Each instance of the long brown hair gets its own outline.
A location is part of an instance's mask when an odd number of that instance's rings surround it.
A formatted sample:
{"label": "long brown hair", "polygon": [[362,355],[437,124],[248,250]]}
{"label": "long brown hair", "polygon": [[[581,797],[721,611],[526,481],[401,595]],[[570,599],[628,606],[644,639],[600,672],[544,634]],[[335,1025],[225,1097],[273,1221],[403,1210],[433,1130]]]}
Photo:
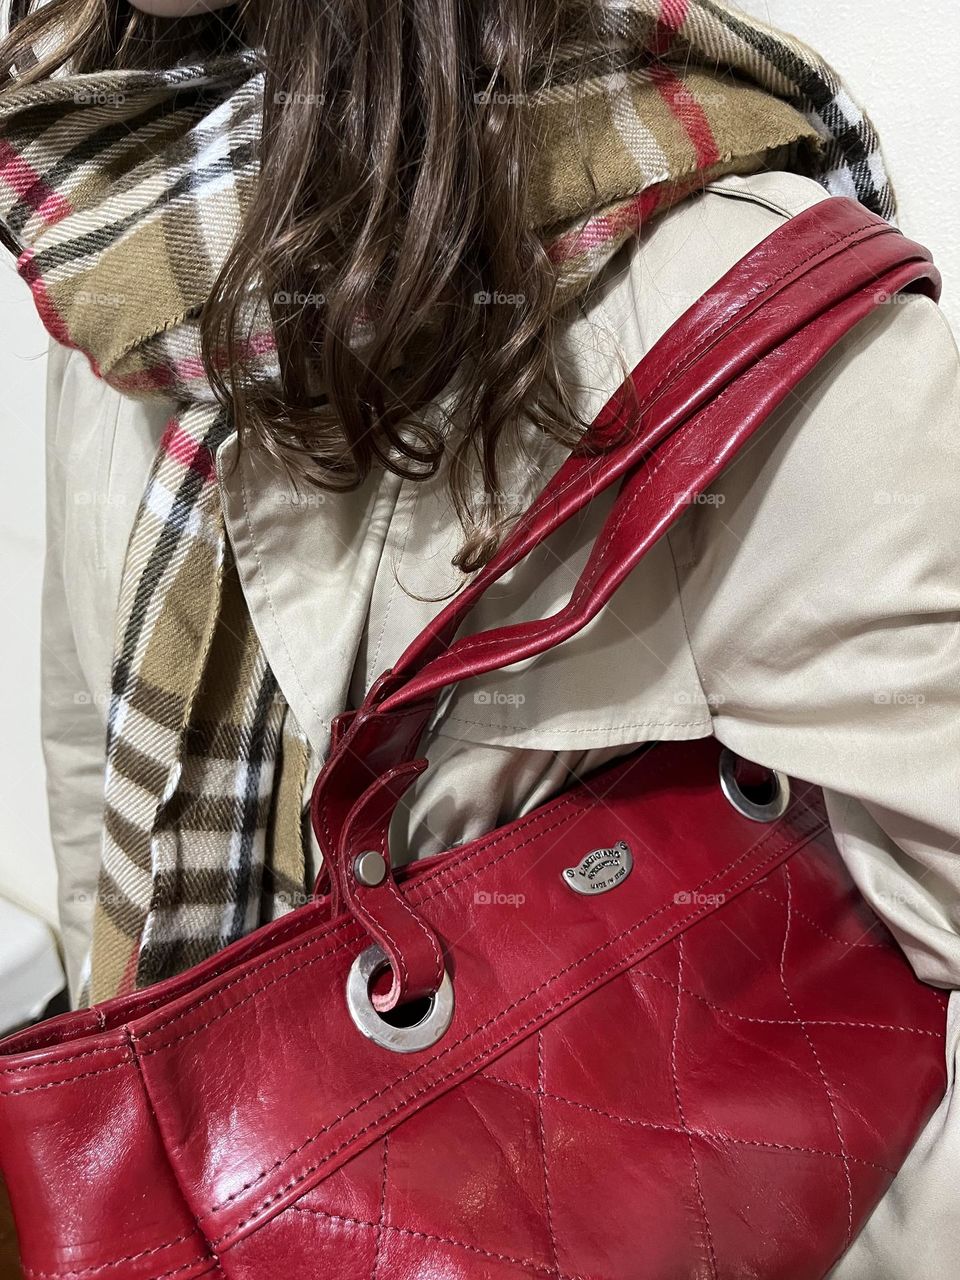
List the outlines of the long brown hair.
{"label": "long brown hair", "polygon": [[[523,101],[550,77],[560,47],[596,59],[604,44],[597,0],[315,0],[245,0],[234,8],[173,21],[155,19],[112,0],[12,0],[10,35],[0,49],[0,84],[42,79],[64,66],[75,72],[167,66],[252,46],[264,51],[265,87],[259,182],[243,228],[201,317],[208,376],[232,410],[242,440],[265,447],[299,479],[331,489],[355,488],[377,466],[417,479],[434,474],[446,455],[454,504],[466,534],[456,563],[471,570],[490,556],[515,510],[503,481],[505,451],[520,442],[522,422],[567,445],[581,433],[572,387],[558,365],[554,336],[565,318],[555,305],[554,273],[543,247],[542,229],[529,224],[526,176],[534,138]],[[281,373],[279,389],[260,386],[245,367],[244,300],[254,279],[262,283],[276,329]],[[52,51],[35,60],[38,46]]]}

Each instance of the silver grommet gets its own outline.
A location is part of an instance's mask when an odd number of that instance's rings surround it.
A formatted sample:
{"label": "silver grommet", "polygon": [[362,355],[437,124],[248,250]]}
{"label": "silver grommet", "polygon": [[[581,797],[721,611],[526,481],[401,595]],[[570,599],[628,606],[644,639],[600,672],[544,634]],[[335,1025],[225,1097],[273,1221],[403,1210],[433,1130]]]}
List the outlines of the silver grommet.
{"label": "silver grommet", "polygon": [[353,868],[355,879],[361,884],[367,887],[375,887],[384,881],[387,874],[387,866],[385,858],[377,851],[371,850],[359,853],[354,861]]}
{"label": "silver grommet", "polygon": [[721,789],[729,803],[742,815],[754,821],[767,823],[782,817],[790,804],[790,788],[788,776],[778,770],[769,770],[774,789],[770,799],[761,803],[750,798],[741,789],[736,776],[737,755],[725,747],[721,752],[719,760],[719,773]]}
{"label": "silver grommet", "polygon": [[449,974],[445,971],[439,988],[427,1001],[423,1015],[413,1025],[395,1025],[374,1010],[370,997],[370,983],[390,963],[380,946],[371,945],[354,960],[348,975],[346,987],[346,1000],[351,1019],[362,1034],[379,1045],[393,1052],[406,1054],[429,1048],[441,1038],[450,1026],[454,1011],[454,992]]}

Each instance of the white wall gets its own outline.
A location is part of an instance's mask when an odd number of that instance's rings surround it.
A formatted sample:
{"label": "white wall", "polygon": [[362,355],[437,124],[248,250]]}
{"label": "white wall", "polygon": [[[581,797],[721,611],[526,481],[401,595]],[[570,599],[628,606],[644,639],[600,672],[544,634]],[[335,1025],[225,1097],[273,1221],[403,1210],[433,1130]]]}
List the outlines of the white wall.
{"label": "white wall", "polygon": [[904,232],[930,248],[945,280],[941,305],[960,334],[960,160],[956,149],[960,126],[960,6],[953,0],[836,0],[737,0],[740,7],[758,19],[784,28],[815,47],[838,69],[877,127],[900,204],[899,224]]}
{"label": "white wall", "polygon": [[[2,391],[3,464],[0,468],[0,585],[2,589],[0,711],[0,891],[54,918],[54,877],[47,833],[39,739],[39,596],[42,560],[42,422],[44,337],[31,303],[4,253],[0,263],[0,387]],[[741,5],[757,17],[785,27],[817,47],[847,76],[855,96],[867,106],[880,132],[901,202],[901,225],[907,233],[931,246],[945,276],[944,305],[960,331],[960,207],[955,147],[960,131],[960,95],[955,78],[960,61],[960,10],[953,0],[911,0],[909,7],[892,0],[741,0]]]}

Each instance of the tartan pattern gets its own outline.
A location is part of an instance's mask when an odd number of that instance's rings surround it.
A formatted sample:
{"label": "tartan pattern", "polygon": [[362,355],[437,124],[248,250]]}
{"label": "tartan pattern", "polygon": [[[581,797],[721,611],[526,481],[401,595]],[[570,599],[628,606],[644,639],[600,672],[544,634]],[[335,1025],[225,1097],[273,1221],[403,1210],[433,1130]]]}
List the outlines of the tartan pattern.
{"label": "tartan pattern", "polygon": [[[214,279],[241,227],[257,177],[256,155],[264,81],[255,50],[198,66],[66,77],[9,91],[0,98],[0,219],[19,251],[18,267],[53,338],[86,354],[96,374],[127,395],[169,395],[177,405],[155,458],[129,543],[118,601],[108,726],[101,870],[86,998],[96,1001],[176,973],[293,906],[305,889],[302,796],[311,754],[254,633],[225,532],[218,487],[217,447],[232,434],[229,411],[216,402],[203,370],[197,321]],[[530,217],[557,271],[559,305],[573,300],[643,222],[721,174],[794,167],[892,220],[896,209],[875,132],[834,71],[809,47],[714,0],[626,0],[608,9],[602,64],[582,44],[560,51],[549,82],[523,103],[541,144],[532,160]],[[252,283],[247,330],[256,378],[278,377],[268,311]]]}

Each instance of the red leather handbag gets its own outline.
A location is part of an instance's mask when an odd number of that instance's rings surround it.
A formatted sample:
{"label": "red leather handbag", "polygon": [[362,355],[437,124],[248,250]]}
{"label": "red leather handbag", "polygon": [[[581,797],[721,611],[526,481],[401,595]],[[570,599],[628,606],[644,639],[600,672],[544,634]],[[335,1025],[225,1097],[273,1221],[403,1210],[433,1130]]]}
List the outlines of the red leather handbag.
{"label": "red leather handbag", "polygon": [[[601,608],[640,557],[840,337],[882,300],[907,288],[938,298],[939,278],[927,252],[851,200],[834,196],[782,224],[671,327],[607,404],[587,441],[561,467],[494,559],[373,686],[360,709],[339,718],[311,810],[328,871],[314,901],[183,975],[142,992],[64,1016],[4,1041],[0,1058],[0,1151],[30,1278],[164,1280],[462,1279],[657,1280],[821,1277],[849,1245],[944,1091],[945,995],[921,984],[844,873],[815,787],[773,774],[749,780],[713,739],[646,747],[585,778],[534,812],[448,853],[393,872],[387,826],[404,790],[425,766],[417,745],[442,687],[546,650],[580,628]],[[620,481],[619,492],[569,602],[553,617],[457,640],[454,633],[481,592],[602,488]]]}

